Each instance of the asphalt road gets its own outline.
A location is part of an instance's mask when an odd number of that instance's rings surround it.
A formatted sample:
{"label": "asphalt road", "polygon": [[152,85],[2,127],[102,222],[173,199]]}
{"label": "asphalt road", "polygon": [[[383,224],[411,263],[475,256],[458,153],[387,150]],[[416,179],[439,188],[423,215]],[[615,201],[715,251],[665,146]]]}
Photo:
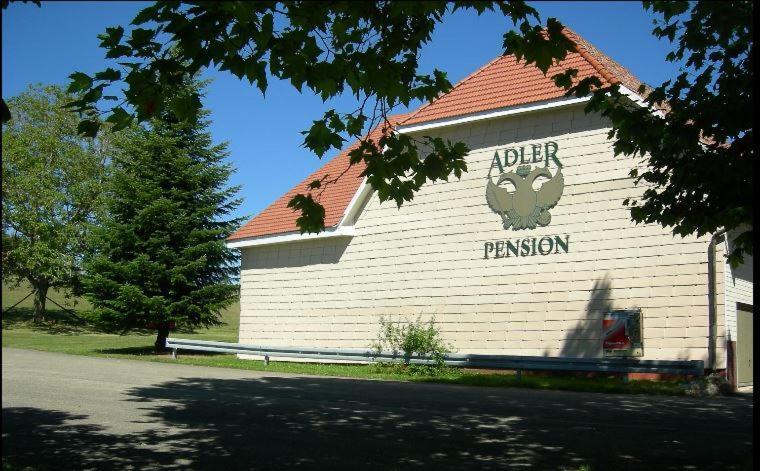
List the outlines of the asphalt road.
{"label": "asphalt road", "polygon": [[752,450],[752,401],[746,398],[703,399],[525,390],[337,379],[73,356],[3,348],[2,353],[3,461],[19,467],[30,465],[38,469],[290,469],[573,469],[589,464],[592,470],[643,469],[750,469]]}

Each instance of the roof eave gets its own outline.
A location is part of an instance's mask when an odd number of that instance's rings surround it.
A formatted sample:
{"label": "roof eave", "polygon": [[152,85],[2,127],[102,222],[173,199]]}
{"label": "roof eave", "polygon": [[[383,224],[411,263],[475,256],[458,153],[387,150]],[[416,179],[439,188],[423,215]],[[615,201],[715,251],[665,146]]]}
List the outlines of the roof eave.
{"label": "roof eave", "polygon": [[297,242],[302,241],[310,241],[314,240],[332,238],[352,237],[356,234],[353,226],[343,226],[337,225],[317,233],[307,233],[303,234],[294,231],[272,235],[268,235],[244,238],[239,239],[227,240],[226,244],[227,248],[236,249],[258,246]]}
{"label": "roof eave", "polygon": [[406,125],[401,125],[396,128],[396,132],[408,133],[457,125],[515,115],[574,105],[588,101],[590,97],[561,97],[538,102],[501,108],[463,115],[459,115],[425,122],[414,123]]}
{"label": "roof eave", "polygon": [[302,234],[296,231],[267,235],[235,239],[229,239],[225,242],[228,248],[240,248],[311,240],[320,239],[342,237],[353,237],[355,234],[354,223],[357,219],[364,202],[372,191],[371,186],[368,185],[365,178],[360,185],[346,209],[340,221],[337,225],[330,227],[319,233],[310,233]]}

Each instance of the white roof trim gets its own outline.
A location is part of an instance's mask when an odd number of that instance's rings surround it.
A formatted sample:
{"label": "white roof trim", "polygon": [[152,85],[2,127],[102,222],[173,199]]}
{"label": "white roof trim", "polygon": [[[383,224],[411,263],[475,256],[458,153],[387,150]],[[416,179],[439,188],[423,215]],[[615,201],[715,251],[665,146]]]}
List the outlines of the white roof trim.
{"label": "white roof trim", "polygon": [[362,182],[349,203],[340,222],[334,227],[327,228],[318,234],[308,233],[291,232],[273,235],[265,235],[230,241],[225,244],[229,248],[240,248],[265,245],[329,238],[342,237],[352,237],[356,234],[353,224],[356,219],[358,210],[365,198],[372,191],[371,187],[367,183],[365,178]]}
{"label": "white roof trim", "polygon": [[270,235],[254,237],[230,241],[226,243],[227,248],[240,248],[284,243],[328,238],[343,237],[352,237],[356,234],[353,226],[341,226],[339,225],[331,228],[327,228],[323,231],[319,233],[307,233],[301,234],[297,232],[292,232],[274,235]]}
{"label": "white roof trim", "polygon": [[626,96],[634,102],[640,106],[647,106],[643,98],[639,94],[620,84],[619,89],[622,94]]}
{"label": "white roof trim", "polygon": [[229,248],[239,248],[293,242],[318,239],[341,237],[352,237],[356,234],[354,226],[354,223],[358,216],[359,210],[366,199],[372,192],[372,187],[368,185],[365,177],[348,204],[340,221],[336,226],[328,228],[321,232],[316,234],[312,233],[306,233],[292,232],[274,235],[266,235],[230,241],[225,244]]}
{"label": "white roof trim", "polygon": [[464,116],[457,116],[418,124],[414,124],[406,126],[402,125],[396,128],[396,131],[404,133],[414,132],[445,127],[477,121],[531,112],[572,105],[588,101],[591,97],[583,97],[577,98],[563,97],[565,98],[554,99],[523,105],[513,106],[480,112]]}
{"label": "white roof trim", "polygon": [[[626,87],[621,84],[619,88],[621,93],[629,98],[633,102],[639,106],[649,108],[649,106],[644,100],[642,96]],[[664,111],[660,110],[652,109],[652,113],[660,117],[664,117],[665,115]]]}
{"label": "white roof trim", "polygon": [[365,177],[349,203],[342,218],[338,224],[337,227],[352,226],[356,218],[358,209],[363,201],[365,195],[371,191],[371,187],[367,183],[366,177]]}

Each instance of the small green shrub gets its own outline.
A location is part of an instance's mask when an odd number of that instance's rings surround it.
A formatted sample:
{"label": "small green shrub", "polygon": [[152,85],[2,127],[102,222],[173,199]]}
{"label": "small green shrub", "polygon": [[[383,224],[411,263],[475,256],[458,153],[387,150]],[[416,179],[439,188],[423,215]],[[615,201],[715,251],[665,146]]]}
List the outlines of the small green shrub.
{"label": "small green shrub", "polygon": [[[428,322],[423,322],[419,315],[413,323],[407,320],[403,322],[399,321],[394,322],[383,317],[380,318],[380,328],[377,341],[369,347],[377,354],[383,351],[388,351],[395,355],[403,354],[403,364],[394,363],[386,364],[381,363],[381,367],[394,369],[399,372],[415,375],[439,375],[448,370],[444,362],[445,354],[451,352],[451,346],[442,339],[439,329],[435,326],[435,319],[431,318]],[[422,365],[410,364],[410,360],[413,355],[419,355],[428,356],[433,360],[432,364]]]}

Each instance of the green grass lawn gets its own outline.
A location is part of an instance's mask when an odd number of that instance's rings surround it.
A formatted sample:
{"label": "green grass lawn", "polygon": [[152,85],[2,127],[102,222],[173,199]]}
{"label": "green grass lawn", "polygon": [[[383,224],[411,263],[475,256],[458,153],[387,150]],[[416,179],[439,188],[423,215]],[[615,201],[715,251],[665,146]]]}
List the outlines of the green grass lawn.
{"label": "green grass lawn", "polygon": [[[597,392],[664,394],[681,395],[685,389],[677,382],[633,381],[626,383],[618,378],[542,377],[523,375],[520,380],[511,372],[494,374],[468,370],[452,369],[438,376],[410,375],[398,368],[375,365],[361,365],[272,362],[266,367],[262,361],[237,359],[236,355],[180,351],[178,359],[174,360],[168,355],[155,355],[152,351],[156,332],[140,331],[124,335],[102,332],[88,322],[79,320],[48,302],[48,322],[40,326],[31,323],[33,300],[29,298],[8,313],[4,311],[30,292],[27,287],[12,287],[2,284],[2,346],[110,358],[118,358],[264,371],[375,379],[445,383],[497,387],[516,387]],[[223,325],[211,328],[185,332],[172,332],[173,337],[234,342],[238,341],[239,307],[237,303],[222,313]],[[66,298],[63,293],[51,292],[49,297],[86,319],[91,307],[86,301]]]}
{"label": "green grass lawn", "polygon": [[[46,304],[48,322],[43,326],[35,326],[30,321],[32,317],[33,301],[31,296],[6,314],[5,310],[19,301],[31,291],[27,285],[15,287],[2,283],[2,308],[3,312],[2,325],[4,339],[7,333],[20,339],[28,336],[30,345],[35,342],[34,337],[39,337],[42,345],[52,342],[43,334],[55,334],[53,344],[59,344],[62,352],[75,353],[77,343],[89,344],[92,342],[97,344],[113,342],[116,348],[132,347],[139,348],[152,346],[156,332],[148,331],[133,332],[124,336],[102,332],[86,322],[81,322],[54,304],[51,300],[84,317],[91,311],[92,307],[85,299],[68,297],[62,292],[51,290],[48,294],[49,300]],[[207,329],[202,328],[192,331],[178,333],[180,337],[229,342],[238,342],[239,306],[237,302],[223,311],[221,317],[222,325]]]}
{"label": "green grass lawn", "polygon": [[[8,347],[34,349],[73,354],[146,359],[153,356],[152,351],[155,335],[154,331],[138,331],[123,335],[103,332],[86,322],[80,321],[48,301],[46,306],[48,322],[41,326],[31,323],[33,300],[31,296],[6,314],[5,310],[23,298],[30,290],[27,286],[13,287],[3,283],[2,288],[2,346]],[[179,337],[230,342],[238,342],[239,307],[236,303],[222,313],[222,325],[211,328],[171,334]],[[64,293],[50,290],[49,298],[85,318],[92,306],[84,299],[67,298]]]}

